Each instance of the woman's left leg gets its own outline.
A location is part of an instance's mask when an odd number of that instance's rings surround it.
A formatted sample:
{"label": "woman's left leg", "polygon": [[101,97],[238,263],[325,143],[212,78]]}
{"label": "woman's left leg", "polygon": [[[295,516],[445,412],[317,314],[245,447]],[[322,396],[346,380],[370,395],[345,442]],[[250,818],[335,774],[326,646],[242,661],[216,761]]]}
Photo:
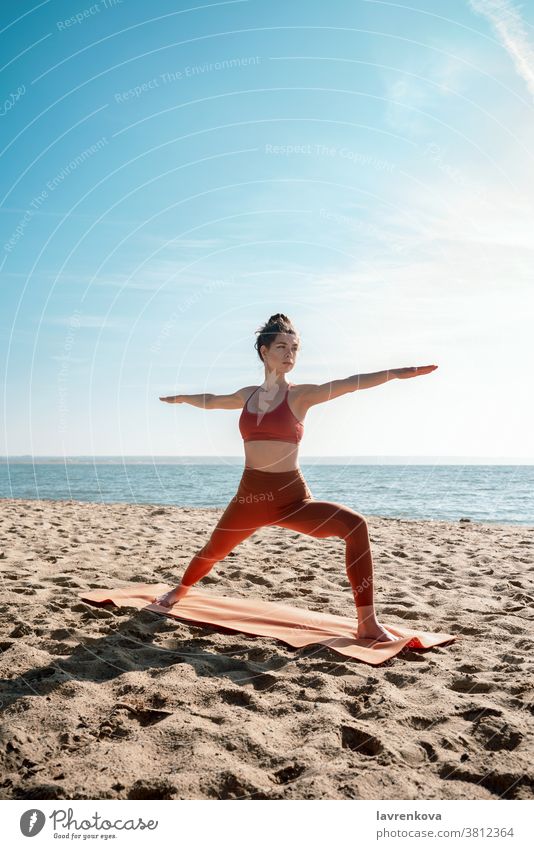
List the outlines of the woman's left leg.
{"label": "woman's left leg", "polygon": [[294,505],[274,524],[318,538],[337,537],[345,541],[345,560],[347,576],[351,585],[356,606],[368,606],[373,604],[373,565],[367,523],[364,517],[350,508],[333,502],[314,500],[306,500],[299,504]]}
{"label": "woman's left leg", "polygon": [[367,523],[364,517],[347,506],[333,502],[321,501],[306,498],[299,502],[294,503],[277,518],[274,524],[318,538],[337,537],[345,541],[345,553],[346,573],[351,586],[358,618],[358,636],[390,640],[397,639],[378,623],[374,605],[373,582],[373,562]]}

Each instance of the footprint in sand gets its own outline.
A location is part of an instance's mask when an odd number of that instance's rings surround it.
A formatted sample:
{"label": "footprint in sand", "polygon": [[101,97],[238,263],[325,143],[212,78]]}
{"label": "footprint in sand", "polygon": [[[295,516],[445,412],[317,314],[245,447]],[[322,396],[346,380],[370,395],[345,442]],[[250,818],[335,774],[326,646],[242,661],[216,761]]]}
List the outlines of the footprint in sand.
{"label": "footprint in sand", "polygon": [[[310,663],[310,667],[314,672],[319,672],[328,675],[341,676],[353,674],[353,668],[348,664],[341,662],[327,662],[319,661],[315,663]],[[320,683],[326,683],[324,679],[319,679],[321,680],[313,683],[313,687]],[[303,676],[304,679],[307,676]]]}
{"label": "footprint in sand", "polygon": [[438,758],[436,751],[432,745],[428,742],[420,739],[419,744],[425,751],[430,762],[436,762]]}
{"label": "footprint in sand", "polygon": [[402,619],[409,620],[417,620],[421,618],[422,614],[416,611],[383,606],[382,611],[384,615],[392,615],[397,616]]}
{"label": "footprint in sand", "polygon": [[490,682],[478,681],[468,676],[456,677],[448,687],[455,692],[466,693],[487,693],[494,690],[494,684]]}
{"label": "footprint in sand", "polygon": [[399,758],[405,763],[410,766],[416,767],[425,763],[428,758],[428,753],[421,745],[413,741],[404,741],[398,751]]}
{"label": "footprint in sand", "polygon": [[305,766],[297,763],[293,763],[276,771],[273,775],[275,781],[281,784],[287,784],[296,780],[306,770]]}
{"label": "footprint in sand", "polygon": [[252,782],[249,778],[244,775],[239,775],[236,771],[224,770],[218,777],[216,785],[211,785],[206,791],[210,797],[224,800],[229,799],[269,799],[274,798],[274,794],[270,792],[268,793],[257,784]]}
{"label": "footprint in sand", "polygon": [[500,656],[500,660],[504,663],[510,666],[520,666],[525,662],[525,658],[518,657],[509,653],[505,653]]}
{"label": "footprint in sand", "polygon": [[269,588],[273,586],[273,582],[261,575],[256,574],[251,572],[252,573],[246,573],[244,577],[252,583]]}
{"label": "footprint in sand", "polygon": [[144,727],[153,725],[160,722],[170,716],[172,716],[172,711],[156,709],[143,705],[132,705],[122,702],[118,702],[113,709],[113,713],[120,711],[126,711],[129,718],[138,722],[140,726]]}
{"label": "footprint in sand", "polygon": [[406,721],[410,726],[416,730],[425,730],[432,727],[438,723],[447,721],[447,717],[439,716],[433,717],[414,716],[410,717],[407,717]]}
{"label": "footprint in sand", "polygon": [[376,737],[364,730],[353,726],[341,726],[341,742],[342,748],[347,748],[358,753],[369,757],[373,757],[384,751],[384,744]]}
{"label": "footprint in sand", "polygon": [[353,697],[357,697],[365,695],[370,695],[376,691],[376,687],[379,683],[379,679],[374,676],[367,676],[365,680],[355,685],[347,684],[345,686],[345,692],[347,696]]}
{"label": "footprint in sand", "polygon": [[251,684],[256,691],[264,691],[269,690],[277,684],[279,679],[275,676],[267,673],[257,672],[251,671],[250,677],[245,679],[247,684]]}
{"label": "footprint in sand", "polygon": [[59,574],[61,575],[51,576],[48,580],[55,585],[70,588],[84,588],[81,582],[71,576],[63,574]]}
{"label": "footprint in sand", "polygon": [[520,799],[522,791],[526,789],[527,793],[531,794],[534,787],[534,782],[528,774],[511,771],[507,772],[496,769],[488,770],[478,767],[459,766],[455,763],[445,762],[439,769],[439,777],[446,780],[457,780],[482,786],[490,792],[501,798],[508,799]]}
{"label": "footprint in sand", "polygon": [[23,595],[35,595],[38,593],[34,587],[18,586],[20,587],[12,587],[10,591]]}
{"label": "footprint in sand", "polygon": [[473,727],[473,735],[482,745],[487,751],[499,751],[503,750],[512,751],[521,743],[523,736],[517,728],[495,717],[484,716],[475,721]]}
{"label": "footprint in sand", "polygon": [[[149,779],[139,779],[134,782],[128,790],[126,796],[127,800],[150,800],[154,799],[169,800],[179,798],[179,788],[166,778],[153,778]],[[124,785],[119,783],[113,786],[119,792],[124,789]]]}
{"label": "footprint in sand", "polygon": [[48,651],[50,655],[59,656],[67,656],[73,653],[77,646],[66,643],[50,641],[44,640],[40,646],[40,650]]}
{"label": "footprint in sand", "polygon": [[420,677],[418,676],[405,673],[386,670],[384,673],[384,678],[391,683],[400,688],[403,688],[415,684],[420,681]]}
{"label": "footprint in sand", "polygon": [[486,705],[479,705],[473,704],[472,706],[462,709],[457,715],[466,720],[467,721],[474,721],[479,719],[483,716],[490,716],[501,717],[503,714],[502,710],[485,706]]}
{"label": "footprint in sand", "polygon": [[251,693],[245,690],[221,690],[219,693],[220,700],[235,707],[251,708],[255,708],[255,703]]}
{"label": "footprint in sand", "polygon": [[18,638],[32,634],[34,631],[31,626],[24,622],[18,622],[8,636],[14,638]]}
{"label": "footprint in sand", "polygon": [[[482,628],[463,625],[453,620],[450,620],[447,625],[447,629],[459,635],[476,636],[480,635],[482,632]],[[447,621],[446,616],[444,621]]]}

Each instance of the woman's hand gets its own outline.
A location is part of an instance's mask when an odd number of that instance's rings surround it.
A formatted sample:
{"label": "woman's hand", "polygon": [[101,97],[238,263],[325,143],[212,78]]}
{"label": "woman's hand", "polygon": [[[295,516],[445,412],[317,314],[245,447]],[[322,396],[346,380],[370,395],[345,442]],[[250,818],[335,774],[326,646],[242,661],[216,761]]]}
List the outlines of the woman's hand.
{"label": "woman's hand", "polygon": [[175,396],[159,396],[159,400],[169,403],[183,403],[183,396],[177,395]]}
{"label": "woman's hand", "polygon": [[437,365],[426,365],[428,366],[416,367],[410,367],[395,369],[390,369],[389,373],[395,377],[400,379],[404,379],[422,375],[430,373],[438,367]]}

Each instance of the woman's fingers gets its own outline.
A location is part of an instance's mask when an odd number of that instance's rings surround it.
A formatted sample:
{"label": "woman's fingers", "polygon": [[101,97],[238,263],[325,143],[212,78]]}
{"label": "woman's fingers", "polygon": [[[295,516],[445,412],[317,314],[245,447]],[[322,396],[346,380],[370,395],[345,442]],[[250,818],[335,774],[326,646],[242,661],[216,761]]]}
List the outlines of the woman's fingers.
{"label": "woman's fingers", "polygon": [[433,364],[425,366],[417,367],[410,367],[393,370],[397,377],[401,379],[413,377],[418,376],[429,373],[434,370],[439,366]]}

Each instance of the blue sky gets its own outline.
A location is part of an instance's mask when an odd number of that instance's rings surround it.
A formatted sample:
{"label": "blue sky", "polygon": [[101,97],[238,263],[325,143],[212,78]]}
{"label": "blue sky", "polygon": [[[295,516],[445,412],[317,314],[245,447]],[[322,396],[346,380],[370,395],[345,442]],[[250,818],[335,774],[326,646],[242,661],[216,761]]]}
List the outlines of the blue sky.
{"label": "blue sky", "polygon": [[291,382],[319,382],[388,368],[436,363],[440,368],[426,377],[389,383],[317,406],[309,411],[300,455],[452,455],[532,458],[532,319],[534,76],[534,3],[513,4],[502,0],[426,0],[414,6],[390,2],[249,0],[206,4],[166,2],[24,2],[2,4],[1,219],[0,361],[2,368],[2,454],[240,455],[239,411],[208,411],[160,403],[161,394],[231,391],[263,380],[263,369],[253,348],[256,330],[274,311],[288,313],[301,333],[303,347]]}

